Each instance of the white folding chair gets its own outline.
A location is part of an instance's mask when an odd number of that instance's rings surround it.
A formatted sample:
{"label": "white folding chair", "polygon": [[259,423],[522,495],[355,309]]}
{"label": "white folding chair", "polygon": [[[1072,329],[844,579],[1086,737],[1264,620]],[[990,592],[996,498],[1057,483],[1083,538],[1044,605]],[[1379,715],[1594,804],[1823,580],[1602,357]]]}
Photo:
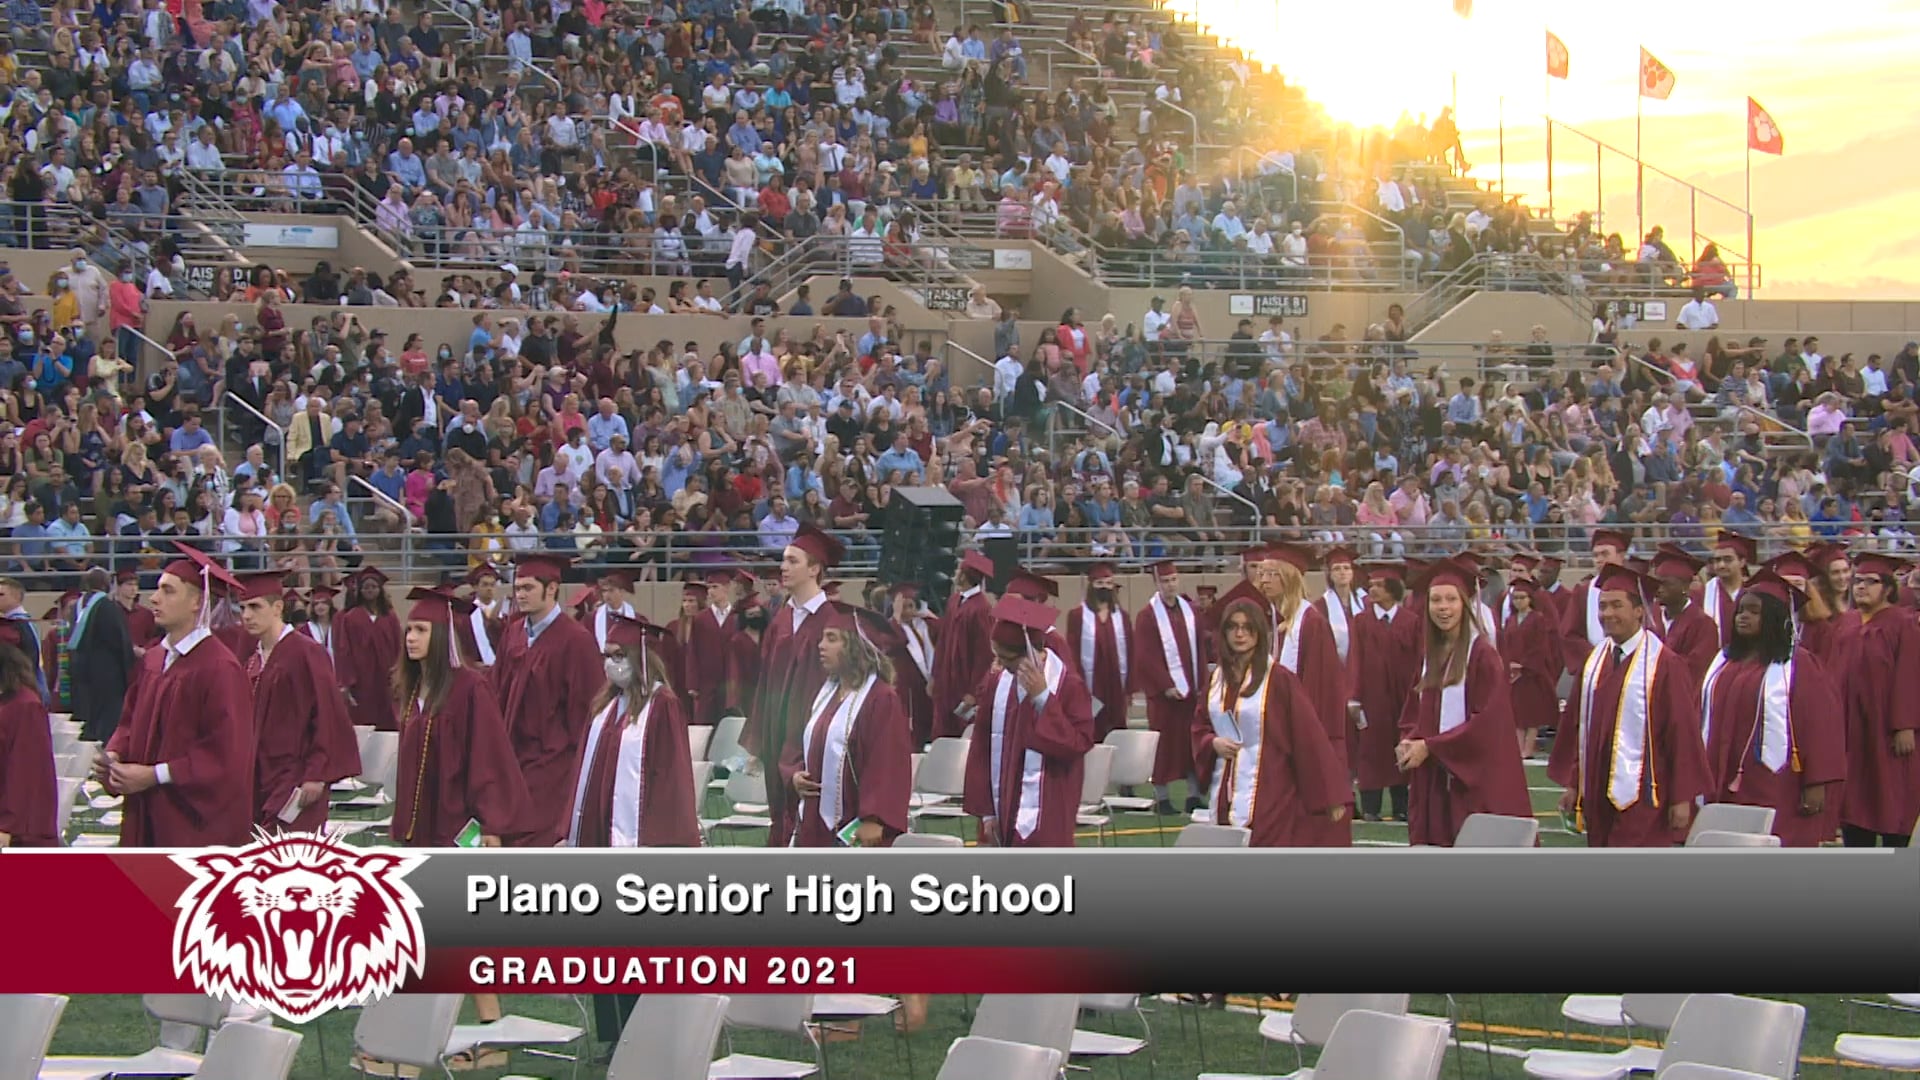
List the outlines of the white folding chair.
{"label": "white folding chair", "polygon": [[692,763],[693,791],[693,803],[697,816],[706,796],[714,767],[710,761],[696,759]]}
{"label": "white folding chair", "polygon": [[966,843],[961,837],[947,834],[915,833],[905,833],[896,837],[891,847],[897,849],[907,848],[912,849],[964,849]]}
{"label": "white folding chair", "polygon": [[[1156,731],[1116,728],[1105,737],[1104,743],[1114,748],[1114,757],[1109,780],[1109,790],[1138,787],[1151,783],[1152,770],[1160,735]],[[1148,812],[1155,809],[1157,801],[1150,797],[1112,794],[1105,798],[1106,807],[1112,812]]]}
{"label": "white folding chair", "polygon": [[1251,831],[1245,828],[1201,823],[1194,823],[1183,826],[1172,845],[1176,848],[1245,848],[1250,845]]}
{"label": "white folding chair", "polygon": [[1781,841],[1779,837],[1770,833],[1748,833],[1708,830],[1689,834],[1685,846],[1697,848],[1781,848]]}
{"label": "white folding chair", "polygon": [[50,731],[52,748],[52,752],[56,755],[73,753],[81,742],[81,731],[61,726]]}
{"label": "white folding chair", "polygon": [[[1843,1033],[1836,1039],[1835,1052],[1841,1059],[1888,1070],[1920,1069],[1920,1038],[1869,1034]],[[1853,1025],[1853,1005],[1859,1004],[1882,1010],[1910,1015],[1920,1011],[1920,993],[1887,994],[1891,1003],[1849,1000],[1848,1027]]]}
{"label": "white folding chair", "polygon": [[1350,1012],[1361,1011],[1405,1017],[1410,1003],[1410,994],[1336,994],[1302,993],[1296,998],[1292,1012],[1273,1012],[1263,1016],[1258,1031],[1262,1041],[1261,1060],[1264,1065],[1267,1044],[1277,1042],[1292,1046],[1296,1055],[1296,1070],[1304,1068],[1303,1049],[1307,1047],[1326,1047],[1342,1017]]}
{"label": "white folding chair", "polygon": [[622,1030],[605,1075],[607,1080],[703,1080],[707,1078],[729,1003],[727,995],[643,995]]}
{"label": "white folding chair", "polygon": [[964,796],[966,763],[970,744],[968,739],[948,737],[933,740],[915,776],[913,805],[910,811],[910,820],[917,822],[923,818],[961,821],[968,815],[956,801]]}
{"label": "white folding chair", "polygon": [[728,804],[728,813],[720,818],[701,821],[702,830],[710,843],[718,836],[735,831],[760,828],[771,828],[771,820],[767,813],[767,792],[764,775],[757,771],[742,769],[732,773],[724,782],[723,796]]}
{"label": "white folding chair", "polygon": [[1741,1070],[1694,1063],[1679,1062],[1662,1069],[1653,1080],[1768,1080],[1759,1074]]}
{"label": "white folding chair", "polygon": [[1798,1068],[1798,1055],[1806,1010],[1797,1004],[1721,994],[1689,994],[1676,1013],[1666,1043],[1649,1066],[1643,1047],[1613,1054],[1546,1050],[1529,1051],[1523,1066],[1527,1074],[1542,1080],[1619,1080],[1634,1071],[1658,1071],[1682,1062],[1739,1069],[1783,1080],[1792,1080]]}
{"label": "white folding chair", "polygon": [[1710,831],[1758,834],[1771,833],[1775,818],[1774,808],[1724,803],[1709,803],[1698,808],[1693,817],[1689,832],[1689,844],[1695,835]]}
{"label": "white folding chair", "polygon": [[747,720],[741,715],[729,715],[721,718],[713,727],[706,750],[706,759],[730,771],[736,771],[746,766],[751,758],[739,742]]}
{"label": "white folding chair", "polygon": [[397,783],[399,733],[391,731],[374,731],[369,733],[361,753],[361,772],[358,778],[362,785],[362,793],[337,804],[341,809],[377,809],[390,804],[392,800],[391,792]]}
{"label": "white folding chair", "polygon": [[1454,848],[1531,848],[1536,845],[1540,824],[1536,818],[1477,813],[1468,816],[1454,842]]}
{"label": "white folding chair", "polygon": [[[712,1062],[707,1074],[712,1080],[802,1080],[824,1070],[824,1047],[810,1023],[814,1007],[814,995],[735,995],[730,998],[725,1017],[728,1051],[726,1056]],[[733,1053],[732,1047],[733,1033],[737,1030],[766,1031],[794,1035],[804,1040],[812,1051],[812,1062],[803,1062]]]}
{"label": "white folding chair", "polygon": [[935,1080],[1053,1080],[1060,1073],[1065,1059],[1058,1050],[977,1036],[964,1036],[952,1044]]}
{"label": "white folding chair", "polygon": [[[469,1054],[477,1060],[486,1050],[505,1050],[510,1056],[516,1049],[530,1056],[570,1061],[576,1077],[580,1063],[590,1048],[587,1036],[589,1020],[584,1000],[570,995],[556,995],[572,1002],[581,1015],[579,1025],[558,1023],[521,1015],[508,1014],[490,1022],[455,1026],[443,1050],[445,1059]],[[564,1053],[556,1048],[572,1047],[572,1053]]]}
{"label": "white folding chair", "polygon": [[56,780],[56,835],[64,840],[70,824],[73,811],[80,798],[85,781],[79,778],[61,777]]}
{"label": "white folding chair", "polygon": [[1427,1019],[1363,1010],[1345,1012],[1336,1022],[1310,1075],[1315,1080],[1437,1080],[1443,1064],[1448,1038],[1448,1027]]}
{"label": "white folding chair", "polygon": [[686,727],[688,738],[691,760],[696,763],[709,762],[708,749],[715,730],[711,725],[690,724]]}
{"label": "white folding chair", "polygon": [[69,998],[61,995],[36,994],[0,995],[0,1080],[37,1080],[46,1057],[46,1052]]}
{"label": "white folding chair", "polygon": [[211,1038],[199,1069],[194,1075],[195,1080],[288,1080],[303,1036],[297,1032],[261,1024],[235,1023],[220,1027]]}
{"label": "white folding chair", "polygon": [[970,1035],[1051,1049],[1060,1053],[1064,1059],[1070,1055],[1079,1008],[1079,995],[1002,995],[988,994],[980,999],[969,1031]]}
{"label": "white folding chair", "polygon": [[1074,1058],[1127,1058],[1144,1052],[1148,1054],[1150,1076],[1155,1070],[1151,1028],[1142,1008],[1140,995],[1117,994],[1080,995],[1080,1008],[1084,1012],[1107,1016],[1131,1015],[1141,1024],[1142,1036],[1137,1038],[1112,1033],[1075,1028],[1070,1046],[1070,1056]]}
{"label": "white folding chair", "polygon": [[[1569,1036],[1572,1023],[1609,1030],[1622,1029],[1628,1045],[1624,1050],[1609,1054],[1577,1052],[1583,1060],[1589,1057],[1605,1057],[1626,1062],[1636,1071],[1649,1071],[1657,1064],[1659,1053],[1657,1048],[1634,1045],[1634,1031],[1642,1030],[1663,1036],[1671,1027],[1681,1006],[1689,995],[1636,993],[1621,995],[1584,994],[1569,995],[1562,1003],[1563,1036]],[[1535,1051],[1544,1054],[1556,1053],[1552,1051]]]}
{"label": "white folding chair", "polygon": [[399,994],[365,1005],[354,1027],[355,1065],[362,1077],[367,1077],[366,1060],[388,1064],[409,1066],[422,1072],[436,1068],[449,1080],[453,1078],[445,1063],[446,1050],[458,1020],[463,995],[421,995]]}
{"label": "white folding chair", "polygon": [[1103,808],[1114,752],[1113,746],[1104,743],[1093,746],[1083,758],[1083,785],[1076,817],[1076,826],[1090,826],[1096,828],[1096,842],[1103,841],[1112,821],[1112,815]]}

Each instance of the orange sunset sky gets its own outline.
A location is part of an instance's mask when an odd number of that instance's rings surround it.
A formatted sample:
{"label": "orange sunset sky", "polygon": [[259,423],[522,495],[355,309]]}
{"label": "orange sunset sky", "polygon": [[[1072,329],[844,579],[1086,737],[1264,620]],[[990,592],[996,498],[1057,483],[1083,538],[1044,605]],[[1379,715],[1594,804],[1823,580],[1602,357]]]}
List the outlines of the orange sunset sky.
{"label": "orange sunset sky", "polygon": [[[1769,111],[1785,136],[1785,156],[1753,155],[1752,189],[1763,297],[1920,299],[1920,217],[1912,203],[1920,177],[1920,0],[1846,0],[1821,6],[1782,3],[1736,6],[1687,0],[1476,0],[1471,20],[1459,19],[1448,0],[1375,0],[1362,4],[1276,0],[1169,0],[1168,7],[1191,15],[1300,84],[1338,120],[1391,126],[1403,112],[1432,116],[1448,103],[1456,68],[1460,119],[1476,178],[1500,179],[1500,118],[1504,110],[1506,188],[1534,205],[1547,205],[1544,113],[1624,152],[1604,155],[1596,191],[1594,145],[1562,131],[1554,136],[1554,205],[1560,216],[1601,203],[1607,230],[1631,234],[1634,227],[1634,143],[1638,50],[1643,45],[1676,73],[1678,83],[1669,101],[1644,101],[1642,160],[1731,204],[1700,199],[1696,230],[1732,250],[1744,249],[1745,99],[1751,94]],[[1646,225],[1663,224],[1676,251],[1688,255],[1689,198],[1684,186],[1648,174]],[[1571,78],[1546,86],[1544,37],[1549,28],[1567,44]]]}

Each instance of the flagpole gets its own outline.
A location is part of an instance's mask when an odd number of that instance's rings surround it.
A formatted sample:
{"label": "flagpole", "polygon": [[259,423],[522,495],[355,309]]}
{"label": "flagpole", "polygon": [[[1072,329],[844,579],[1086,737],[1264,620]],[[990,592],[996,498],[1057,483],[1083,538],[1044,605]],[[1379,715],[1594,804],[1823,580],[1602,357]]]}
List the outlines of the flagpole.
{"label": "flagpole", "polygon": [[1543,80],[1543,115],[1545,123],[1546,180],[1549,203],[1549,218],[1557,221],[1554,200],[1553,151],[1553,129],[1551,115],[1551,87],[1553,79],[1550,68]]}
{"label": "flagpole", "polygon": [[1503,199],[1506,198],[1505,157],[1504,142],[1504,94],[1499,96],[1498,115],[1498,142],[1499,164],[1499,180]]}
{"label": "flagpole", "polygon": [[1644,170],[1642,160],[1642,119],[1644,95],[1644,75],[1636,78],[1636,134],[1635,145],[1636,181],[1636,238],[1634,242],[1636,249],[1645,236],[1644,221]]}
{"label": "flagpole", "polygon": [[1747,280],[1748,287],[1747,298],[1751,300],[1753,289],[1755,257],[1754,253],[1755,227],[1752,205],[1752,125],[1751,118],[1748,122],[1745,161],[1745,191]]}

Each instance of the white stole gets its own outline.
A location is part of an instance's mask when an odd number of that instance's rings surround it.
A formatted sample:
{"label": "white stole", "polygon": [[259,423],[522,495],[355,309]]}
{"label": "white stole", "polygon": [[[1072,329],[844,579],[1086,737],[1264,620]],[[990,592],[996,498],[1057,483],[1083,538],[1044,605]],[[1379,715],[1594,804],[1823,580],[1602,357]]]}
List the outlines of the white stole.
{"label": "white stole", "polygon": [[[1161,645],[1173,687],[1178,697],[1185,698],[1191,694],[1192,682],[1180,657],[1177,639],[1173,631],[1167,608],[1157,592],[1151,602]],[[1190,654],[1197,665],[1200,654],[1198,649],[1197,622],[1193,610],[1184,597],[1175,597],[1184,619]]]}
{"label": "white stole", "polygon": [[[1017,680],[1011,672],[1002,671],[995,689],[990,730],[990,790],[996,815],[1003,809],[1001,796],[1007,721],[1012,697],[1017,688]],[[1043,769],[1043,755],[1029,748],[1023,754],[1019,795],[1014,818],[1014,829],[1021,838],[1029,838],[1038,827]],[[1066,667],[1050,649],[1041,653],[1044,658],[1044,674],[1049,696],[1056,693]],[[1024,691],[1020,691],[1021,700],[1025,700]]]}
{"label": "white stole", "polygon": [[[1655,680],[1663,674],[1659,665],[1665,648],[1656,634],[1642,629],[1639,646],[1629,657],[1616,716],[1609,771],[1608,798],[1616,810],[1625,810],[1636,803],[1649,749],[1647,745],[1651,696]],[[1579,743],[1583,756],[1592,719],[1593,700],[1602,667],[1611,658],[1611,645],[1592,649],[1582,673]],[[1652,794],[1658,806],[1657,788]]]}
{"label": "white stole", "polygon": [[[1441,691],[1438,730],[1440,734],[1450,733],[1464,723],[1468,717],[1467,700],[1467,679],[1464,673],[1459,683],[1442,687]],[[1470,628],[1465,646],[1469,659],[1467,670],[1471,667],[1471,651],[1479,636],[1477,630]],[[1430,668],[1432,657],[1423,662],[1423,682]]]}
{"label": "white stole", "polygon": [[1233,762],[1233,784],[1227,821],[1220,820],[1222,805],[1220,797],[1226,778],[1227,769],[1217,769],[1211,786],[1209,804],[1213,809],[1215,824],[1228,824],[1243,828],[1250,827],[1259,779],[1258,765],[1264,734],[1264,713],[1268,693],[1273,681],[1270,671],[1255,695],[1236,700],[1233,711],[1228,711],[1225,704],[1224,668],[1216,667],[1208,693],[1208,715],[1215,732],[1239,743],[1241,747]]}
{"label": "white stole", "polygon": [[[1080,666],[1090,690],[1094,681],[1097,638],[1100,619],[1091,605],[1083,604],[1079,648]],[[1108,617],[1113,627],[1118,656],[1120,681],[1123,686],[1127,684],[1128,672],[1128,642],[1126,620],[1116,605]],[[1169,636],[1162,625],[1163,641]]]}
{"label": "white stole", "polygon": [[[1724,652],[1716,652],[1703,678],[1701,696],[1701,736],[1703,745],[1710,745],[1710,737],[1714,719],[1714,700],[1713,693],[1718,679],[1723,672],[1728,662]],[[1717,583],[1712,583],[1709,588],[1717,588]]]}
{"label": "white stole", "polygon": [[1329,587],[1324,594],[1324,604],[1338,653],[1343,662],[1348,657],[1351,643],[1350,617],[1360,615],[1366,609],[1366,602],[1360,591],[1355,590],[1352,601],[1343,604],[1336,589]]}
{"label": "white stole", "polygon": [[309,620],[307,624],[309,636],[321,644],[332,662],[335,654],[332,627],[330,623],[324,625],[316,621]]}
{"label": "white stole", "polygon": [[[1291,673],[1299,675],[1300,625],[1311,605],[1303,602],[1297,608],[1282,640],[1277,663]],[[1273,616],[1277,623],[1279,614],[1274,610]]]}
{"label": "white stole", "polygon": [[906,649],[923,679],[932,680],[933,649],[924,619],[913,617],[901,624],[904,635]]}
{"label": "white stole", "polygon": [[[1720,635],[1720,640],[1725,641],[1727,637],[1723,620],[1731,612],[1723,599],[1725,589],[1718,578],[1711,578],[1706,585],[1703,606],[1705,613],[1715,626]],[[1732,597],[1737,602],[1738,596]]]}
{"label": "white stole", "polygon": [[1599,618],[1599,605],[1601,592],[1597,577],[1587,587],[1585,599],[1586,612],[1585,627],[1586,637],[1591,647],[1597,650],[1602,643],[1608,640],[1607,636],[1601,626]]}
{"label": "white stole", "polygon": [[877,676],[870,674],[858,689],[844,697],[838,709],[829,717],[823,712],[840,686],[839,680],[829,680],[816,695],[803,736],[803,756],[810,754],[816,729],[823,720],[829,724],[819,772],[815,777],[821,789],[816,805],[816,814],[830,831],[841,827],[843,793],[842,776],[855,719],[877,680]]}
{"label": "white stole", "polygon": [[478,655],[477,660],[483,666],[492,667],[496,661],[495,653],[491,644],[486,624],[487,613],[484,607],[476,606],[469,616],[469,621]]}
{"label": "white stole", "polygon": [[1760,715],[1756,724],[1756,738],[1760,739],[1759,760],[1771,772],[1778,774],[1789,763],[1791,748],[1790,717],[1790,698],[1795,665],[1790,658],[1786,663],[1770,663],[1764,676],[1760,704]]}
{"label": "white stole", "polygon": [[1477,618],[1480,623],[1480,629],[1488,639],[1490,644],[1497,646],[1497,640],[1499,625],[1494,619],[1490,607],[1477,597],[1474,601],[1474,607]]}
{"label": "white stole", "polygon": [[604,738],[615,741],[610,751],[618,755],[612,799],[610,830],[611,845],[615,847],[640,847],[640,815],[644,798],[647,731],[654,695],[650,688],[645,704],[630,725],[623,722],[626,695],[618,696],[596,716],[591,726],[573,801],[572,825],[568,839],[568,846],[577,846],[583,812],[590,810],[584,803],[599,742]]}
{"label": "white stole", "polygon": [[[609,629],[609,621],[608,616],[610,608],[603,604],[596,609],[593,626],[595,637],[600,649],[604,651],[607,646],[607,637]],[[631,604],[622,604],[617,613],[630,619],[635,617],[635,612]]]}

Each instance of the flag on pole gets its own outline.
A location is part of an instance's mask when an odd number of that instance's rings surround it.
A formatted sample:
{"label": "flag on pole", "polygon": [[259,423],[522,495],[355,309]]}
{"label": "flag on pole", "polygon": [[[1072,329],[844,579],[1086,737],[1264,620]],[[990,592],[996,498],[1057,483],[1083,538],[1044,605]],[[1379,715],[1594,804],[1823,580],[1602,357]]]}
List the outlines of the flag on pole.
{"label": "flag on pole", "polygon": [[1456,14],[1463,18],[1471,18],[1473,5],[1473,0],[1453,0],[1453,9]]}
{"label": "flag on pole", "polygon": [[1640,96],[1660,100],[1667,100],[1673,91],[1677,78],[1672,71],[1643,47],[1640,50]]}
{"label": "flag on pole", "polygon": [[1784,151],[1784,139],[1769,113],[1750,96],[1747,101],[1748,111],[1748,144],[1750,149],[1772,155],[1782,155]]}
{"label": "flag on pole", "polygon": [[1546,34],[1546,68],[1549,77],[1564,80],[1569,77],[1570,55],[1565,43],[1549,30]]}

